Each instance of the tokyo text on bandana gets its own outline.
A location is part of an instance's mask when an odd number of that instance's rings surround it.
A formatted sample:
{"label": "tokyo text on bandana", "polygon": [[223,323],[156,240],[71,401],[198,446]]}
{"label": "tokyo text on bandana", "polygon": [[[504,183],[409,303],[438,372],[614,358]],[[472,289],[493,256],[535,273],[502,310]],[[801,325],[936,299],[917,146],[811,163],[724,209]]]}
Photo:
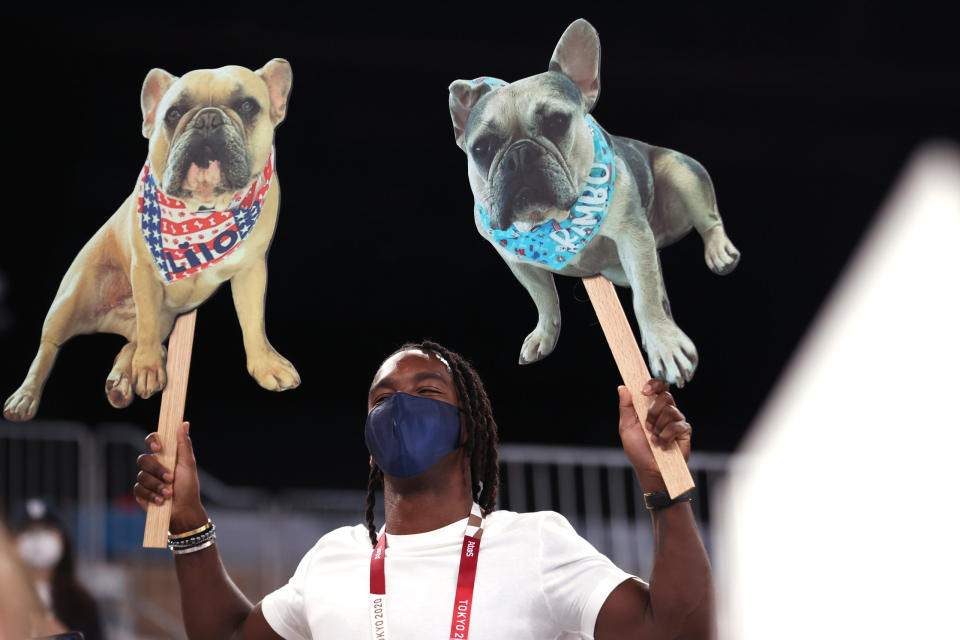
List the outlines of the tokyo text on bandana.
{"label": "tokyo text on bandana", "polygon": [[[573,257],[577,255],[596,234],[608,211],[613,195],[615,172],[614,154],[605,135],[591,115],[585,115],[585,120],[592,134],[594,147],[594,159],[583,191],[566,219],[561,221],[551,220],[534,226],[527,231],[521,231],[514,225],[505,230],[492,229],[489,213],[479,203],[475,204],[483,230],[501,247],[519,258],[561,270]],[[485,83],[495,88],[506,85],[504,81],[488,77],[473,79],[473,84]]]}
{"label": "tokyo text on bandana", "polygon": [[159,187],[148,162],[144,166],[138,186],[138,215],[142,233],[156,265],[167,284],[189,277],[224,259],[248,236],[259,218],[264,200],[271,186],[274,174],[272,151],[263,171],[257,180],[248,190],[239,192],[224,210],[203,209],[191,212],[182,201],[164,194]]}

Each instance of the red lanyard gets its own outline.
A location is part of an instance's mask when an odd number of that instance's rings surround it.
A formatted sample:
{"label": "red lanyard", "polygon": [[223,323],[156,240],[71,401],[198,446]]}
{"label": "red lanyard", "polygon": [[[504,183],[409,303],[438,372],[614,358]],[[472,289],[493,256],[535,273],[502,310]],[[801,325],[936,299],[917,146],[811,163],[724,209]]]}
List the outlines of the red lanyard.
{"label": "red lanyard", "polygon": [[[463,540],[450,635],[450,640],[466,640],[468,636],[473,596],[483,519],[479,506],[474,503]],[[375,640],[389,640],[386,613],[385,562],[386,535],[382,533],[371,555],[370,584],[370,609],[371,637]]]}

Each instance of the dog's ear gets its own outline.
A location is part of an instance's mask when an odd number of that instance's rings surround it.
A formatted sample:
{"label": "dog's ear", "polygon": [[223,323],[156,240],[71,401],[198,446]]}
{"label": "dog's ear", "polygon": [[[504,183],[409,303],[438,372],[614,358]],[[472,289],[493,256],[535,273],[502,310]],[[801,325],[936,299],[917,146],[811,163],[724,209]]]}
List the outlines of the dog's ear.
{"label": "dog's ear", "polygon": [[580,89],[584,97],[586,110],[590,111],[596,104],[600,89],[599,75],[600,61],[600,43],[597,31],[590,23],[583,19],[578,19],[568,26],[558,42],[549,64],[548,70],[561,72],[570,77]]}
{"label": "dog's ear", "polygon": [[268,89],[270,100],[270,116],[275,126],[285,118],[289,96],[292,86],[292,68],[287,60],[279,58],[274,58],[256,72],[264,81]]}
{"label": "dog's ear", "polygon": [[449,85],[449,107],[457,144],[460,148],[465,150],[465,129],[471,111],[481,97],[492,90],[491,85],[484,81],[457,80]]}
{"label": "dog's ear", "polygon": [[141,106],[143,118],[142,131],[145,138],[151,138],[155,128],[157,108],[163,96],[172,84],[178,79],[174,76],[161,68],[154,68],[149,71],[143,83],[141,94]]}

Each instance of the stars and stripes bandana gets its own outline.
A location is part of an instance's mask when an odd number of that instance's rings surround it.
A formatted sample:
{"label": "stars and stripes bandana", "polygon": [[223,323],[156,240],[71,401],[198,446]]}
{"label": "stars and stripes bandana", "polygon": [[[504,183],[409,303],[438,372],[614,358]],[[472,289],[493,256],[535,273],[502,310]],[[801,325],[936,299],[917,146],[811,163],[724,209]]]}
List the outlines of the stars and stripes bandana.
{"label": "stars and stripes bandana", "polygon": [[[592,134],[594,147],[594,158],[585,188],[571,210],[568,217],[562,221],[550,220],[535,226],[525,233],[512,224],[507,230],[492,229],[489,213],[478,203],[474,203],[483,229],[494,242],[517,257],[557,269],[561,269],[595,236],[607,213],[613,194],[615,171],[614,155],[606,136],[594,119],[589,115],[585,115],[585,120]],[[481,77],[471,81],[475,84],[485,83],[494,88],[507,85],[504,81],[489,77]]]}
{"label": "stars and stripes bandana", "polygon": [[189,277],[225,258],[249,235],[260,216],[262,205],[272,183],[274,154],[272,150],[264,169],[258,179],[248,190],[238,192],[225,210],[202,209],[197,211],[190,211],[183,202],[162,192],[151,170],[149,160],[145,163],[138,186],[138,215],[142,233],[156,265],[167,284]]}

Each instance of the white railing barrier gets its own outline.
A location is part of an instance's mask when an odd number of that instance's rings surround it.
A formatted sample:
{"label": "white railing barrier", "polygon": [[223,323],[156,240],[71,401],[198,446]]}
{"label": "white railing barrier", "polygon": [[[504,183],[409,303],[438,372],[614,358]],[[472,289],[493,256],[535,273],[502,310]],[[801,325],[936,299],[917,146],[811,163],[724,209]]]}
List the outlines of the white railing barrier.
{"label": "white railing barrier", "polygon": [[[580,534],[625,570],[643,576],[649,576],[653,548],[651,526],[633,470],[622,449],[521,444],[505,444],[500,447],[501,490],[500,505],[514,511],[553,510],[563,514]],[[693,452],[688,465],[697,484],[692,505],[706,546],[710,550],[710,497],[725,473],[729,456],[725,454]]]}

